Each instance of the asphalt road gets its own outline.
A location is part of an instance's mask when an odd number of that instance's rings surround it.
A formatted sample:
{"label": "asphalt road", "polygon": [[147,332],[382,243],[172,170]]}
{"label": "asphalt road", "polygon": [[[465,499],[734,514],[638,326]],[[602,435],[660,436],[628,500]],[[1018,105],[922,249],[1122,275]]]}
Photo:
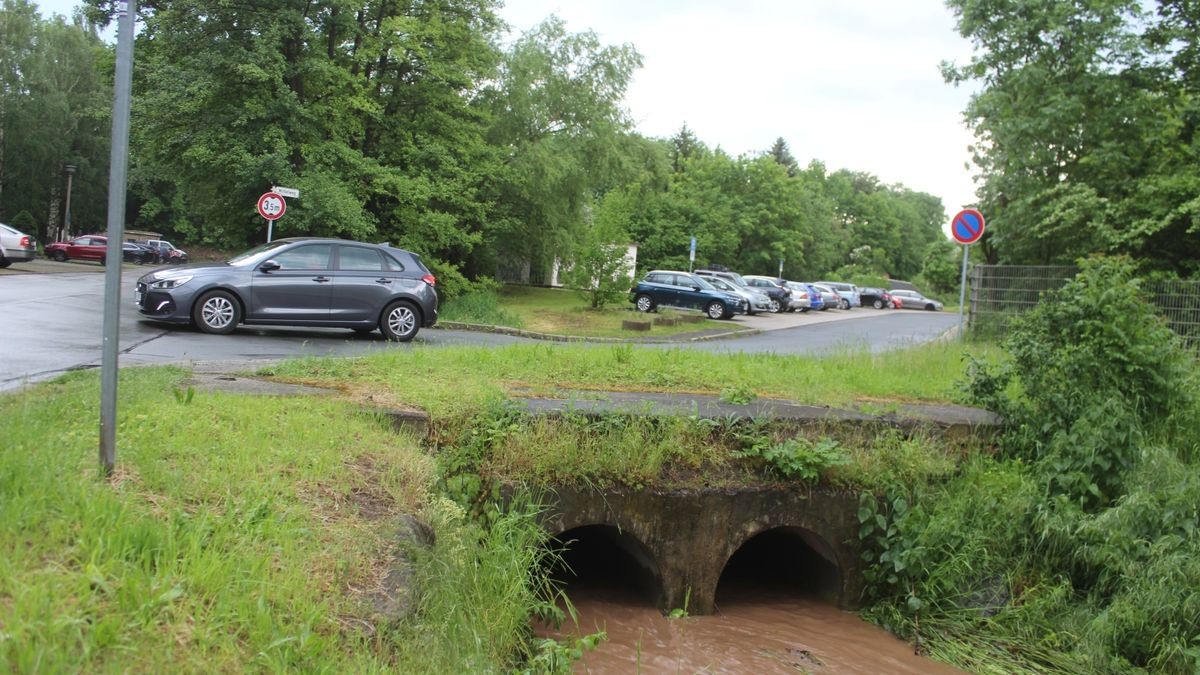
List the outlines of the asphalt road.
{"label": "asphalt road", "polygon": [[[45,262],[63,270],[23,270],[15,265],[0,276],[0,391],[77,369],[98,367],[101,363],[104,279],[98,264]],[[148,268],[128,266],[123,271],[119,337],[120,365],[181,364],[203,369],[232,370],[300,356],[352,356],[390,349],[411,349],[416,346],[493,345],[534,342],[527,338],[459,330],[423,329],[411,344],[386,343],[378,333],[362,337],[343,329],[277,328],[240,328],[231,336],[206,335],[188,327],[172,327],[141,320],[132,302],[134,282]],[[714,352],[768,352],[782,354],[811,354],[840,349],[867,349],[876,353],[936,339],[957,324],[957,315],[917,311],[856,309],[848,312],[832,311],[820,314],[741,317],[731,324],[757,326],[765,332],[741,338],[646,347],[699,349]]]}

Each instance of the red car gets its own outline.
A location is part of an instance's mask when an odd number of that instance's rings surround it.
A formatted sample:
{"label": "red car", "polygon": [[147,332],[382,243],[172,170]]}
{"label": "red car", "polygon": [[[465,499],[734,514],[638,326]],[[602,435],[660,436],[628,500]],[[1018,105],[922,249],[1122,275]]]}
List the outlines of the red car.
{"label": "red car", "polygon": [[107,241],[106,236],[84,235],[66,242],[57,242],[45,245],[45,252],[47,256],[57,261],[62,262],[69,260],[91,260],[99,262],[101,265],[105,264]]}
{"label": "red car", "polygon": [[891,299],[892,305],[894,309],[903,309],[903,302],[900,297],[894,296],[889,293],[889,298]]}

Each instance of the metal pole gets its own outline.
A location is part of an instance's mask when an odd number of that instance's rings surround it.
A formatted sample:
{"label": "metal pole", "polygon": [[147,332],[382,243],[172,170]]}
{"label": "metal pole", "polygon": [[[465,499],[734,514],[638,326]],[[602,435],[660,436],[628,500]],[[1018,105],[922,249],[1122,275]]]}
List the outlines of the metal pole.
{"label": "metal pole", "polygon": [[136,1],[117,2],[118,28],[115,75],[107,219],[107,237],[101,379],[100,463],[102,475],[110,476],[115,466],[119,325],[123,230],[125,210],[133,53]]}
{"label": "metal pole", "polygon": [[271,242],[273,234],[273,221],[268,219],[267,222],[268,223],[267,242]]}
{"label": "metal pole", "polygon": [[969,245],[963,245],[963,256],[960,287],[959,320],[959,335],[960,339],[965,339],[964,326],[964,314],[965,296],[966,280],[968,264]]}

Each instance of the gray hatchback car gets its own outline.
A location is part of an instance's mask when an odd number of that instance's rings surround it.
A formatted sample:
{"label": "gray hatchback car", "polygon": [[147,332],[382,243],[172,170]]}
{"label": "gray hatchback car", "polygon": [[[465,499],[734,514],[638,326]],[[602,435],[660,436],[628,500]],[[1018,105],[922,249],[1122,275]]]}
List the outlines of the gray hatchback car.
{"label": "gray hatchback car", "polygon": [[436,324],[438,303],[434,277],[415,253],[385,245],[324,238],[289,238],[262,244],[223,263],[190,265],[160,269],[138,278],[134,299],[141,316],[160,321],[194,325],[204,333],[230,334],[238,324],[350,328],[363,334],[378,329],[388,340],[409,341],[422,328]]}

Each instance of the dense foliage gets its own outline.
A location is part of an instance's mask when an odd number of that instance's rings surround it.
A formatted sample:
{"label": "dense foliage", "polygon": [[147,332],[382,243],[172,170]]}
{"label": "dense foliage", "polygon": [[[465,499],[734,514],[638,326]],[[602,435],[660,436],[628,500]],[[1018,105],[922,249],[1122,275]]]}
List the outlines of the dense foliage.
{"label": "dense foliage", "polygon": [[44,20],[28,0],[3,0],[0,4],[0,222],[23,223],[23,230],[45,240],[48,231],[65,223],[66,191],[65,165],[75,165],[70,208],[72,232],[91,232],[105,221],[113,58],[92,27],[78,15],[71,22],[59,17]]}
{"label": "dense foliage", "polygon": [[881,601],[872,611],[877,618],[907,635],[919,632],[929,650],[969,668],[1010,672],[1014,669],[1047,668],[1092,672],[1124,671],[1135,667],[1168,672],[1195,672],[1200,665],[1200,578],[1196,562],[1200,557],[1200,432],[1195,423],[1200,410],[1195,358],[1142,299],[1128,259],[1086,260],[1078,277],[1016,324],[1005,344],[1012,358],[1002,364],[973,361],[965,388],[972,401],[1003,413],[1008,423],[995,458],[977,458],[960,477],[939,485],[896,485],[877,508],[873,499],[862,515]]}
{"label": "dense foliage", "polygon": [[[555,16],[512,40],[497,17],[497,0],[369,0],[282,0],[269,4],[162,0],[141,5],[135,59],[128,225],[194,244],[237,249],[265,238],[265,223],[254,211],[255,198],[272,185],[296,186],[301,193],[274,228],[277,235],[324,235],[390,241],[423,253],[451,297],[488,277],[546,280],[556,260],[579,271],[578,286],[612,271],[611,253],[630,243],[640,244],[639,268],[687,266],[688,241],[698,238],[698,262],[728,265],[747,272],[775,273],[782,260],[787,276],[814,278],[853,265],[848,273],[909,278],[918,275],[945,216],[939,200],[852,170],[827,171],[818,160],[801,168],[781,137],[757,154],[735,157],[709,147],[685,127],[671,140],[637,135],[624,105],[625,91],[642,58],[632,45],[604,45],[592,31],[573,33]],[[4,0],[0,111],[0,220],[28,211],[42,240],[49,234],[47,210],[62,209],[63,163],[80,165],[75,181],[76,231],[102,229],[112,46],[101,45],[87,21],[42,20],[29,0]],[[87,15],[100,23],[112,19],[113,2],[87,0]],[[603,305],[613,294],[601,292],[590,300]]]}
{"label": "dense foliage", "polygon": [[981,85],[965,113],[979,140],[974,153],[984,178],[978,195],[990,226],[983,243],[991,262],[1026,264],[1069,263],[1091,252],[1129,253],[1147,266],[1184,274],[1195,274],[1200,256],[1200,174],[1196,133],[1200,90],[1200,6],[1183,0],[1085,0],[1074,2],[1014,2],[1010,0],[949,0],[962,36],[972,39],[977,53],[968,63],[943,67],[948,81]]}

